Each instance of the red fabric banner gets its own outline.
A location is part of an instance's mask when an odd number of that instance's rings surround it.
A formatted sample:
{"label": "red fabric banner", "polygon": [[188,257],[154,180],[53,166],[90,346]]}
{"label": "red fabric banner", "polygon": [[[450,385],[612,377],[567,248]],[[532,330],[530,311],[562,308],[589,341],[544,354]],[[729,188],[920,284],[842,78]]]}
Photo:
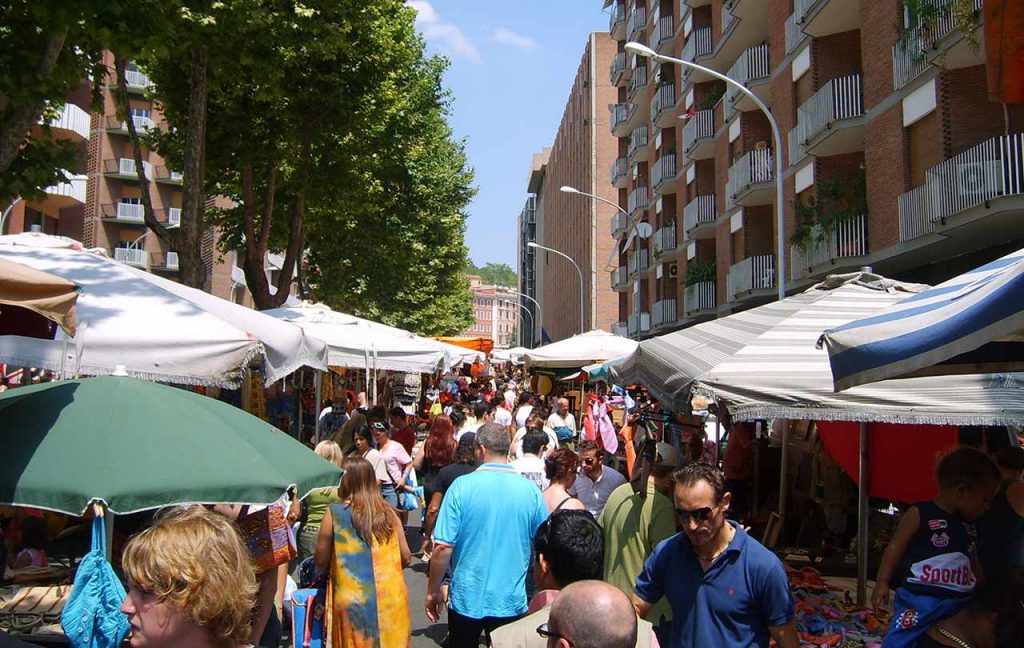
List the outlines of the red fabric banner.
{"label": "red fabric banner", "polygon": [[[905,503],[911,503],[933,498],[938,490],[934,477],[934,466],[937,459],[943,452],[957,445],[959,429],[955,426],[912,425],[873,423],[869,425],[869,495]],[[817,429],[826,450],[836,462],[855,482],[859,482],[859,422],[817,422]]]}

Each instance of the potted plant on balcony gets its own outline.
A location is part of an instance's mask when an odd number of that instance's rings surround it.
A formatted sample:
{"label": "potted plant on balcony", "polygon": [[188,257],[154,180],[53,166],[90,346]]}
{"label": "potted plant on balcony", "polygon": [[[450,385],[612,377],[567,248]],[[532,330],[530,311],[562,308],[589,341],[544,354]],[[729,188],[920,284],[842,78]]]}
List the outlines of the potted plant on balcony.
{"label": "potted plant on balcony", "polygon": [[839,224],[867,214],[866,176],[863,164],[855,173],[825,179],[821,179],[816,182],[816,193],[802,198],[798,197],[792,202],[796,219],[796,227],[790,238],[790,243],[805,250],[816,249],[835,229]]}
{"label": "potted plant on balcony", "polygon": [[692,286],[704,282],[712,282],[716,281],[717,273],[717,268],[716,257],[712,257],[703,262],[688,262],[685,277],[684,275],[683,282],[686,286]]}

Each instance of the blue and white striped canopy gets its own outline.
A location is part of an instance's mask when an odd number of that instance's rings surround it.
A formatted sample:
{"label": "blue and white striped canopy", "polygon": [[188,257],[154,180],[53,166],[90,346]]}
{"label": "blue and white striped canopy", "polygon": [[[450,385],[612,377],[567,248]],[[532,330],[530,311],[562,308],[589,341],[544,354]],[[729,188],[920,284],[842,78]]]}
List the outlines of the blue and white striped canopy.
{"label": "blue and white striped canopy", "polygon": [[1024,327],[1024,248],[899,302],[881,313],[853,321],[826,331],[823,339],[828,350],[835,391],[890,378],[965,373],[979,374],[1018,371],[1024,370],[1024,346],[1019,335]]}

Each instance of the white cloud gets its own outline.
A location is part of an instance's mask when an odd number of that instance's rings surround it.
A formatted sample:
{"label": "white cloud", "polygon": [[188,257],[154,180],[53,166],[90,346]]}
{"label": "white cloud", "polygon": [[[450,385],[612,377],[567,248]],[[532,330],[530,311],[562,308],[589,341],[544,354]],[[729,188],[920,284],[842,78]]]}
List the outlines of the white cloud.
{"label": "white cloud", "polygon": [[492,38],[495,42],[513,46],[523,50],[532,50],[537,48],[537,42],[531,38],[514,32],[502,27],[495,30]]}
{"label": "white cloud", "polygon": [[477,50],[458,25],[443,21],[432,5],[426,0],[408,0],[407,5],[417,10],[416,26],[428,40],[433,41],[438,48],[453,58],[460,57],[474,63],[480,63],[481,59]]}

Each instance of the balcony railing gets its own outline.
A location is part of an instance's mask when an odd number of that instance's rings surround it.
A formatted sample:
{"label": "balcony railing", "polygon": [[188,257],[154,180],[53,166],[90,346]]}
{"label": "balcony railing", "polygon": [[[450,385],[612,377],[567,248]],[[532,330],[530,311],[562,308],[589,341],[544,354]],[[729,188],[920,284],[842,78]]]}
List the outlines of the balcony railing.
{"label": "balcony railing", "polygon": [[181,220],[182,208],[168,208],[168,224],[180,224]]}
{"label": "balcony railing", "polygon": [[125,79],[126,83],[129,88],[148,88],[151,84],[149,76],[142,72],[137,70],[125,69]]}
{"label": "balcony railing", "polygon": [[661,156],[655,163],[652,169],[651,176],[651,181],[655,191],[659,191],[663,182],[672,182],[676,177],[676,155],[673,153],[668,153]]}
{"label": "balcony railing", "polygon": [[676,239],[675,224],[672,223],[657,230],[654,236],[654,246],[655,256],[657,256],[674,251],[677,246]]}
{"label": "balcony railing", "polygon": [[116,204],[116,219],[121,221],[136,222],[142,223],[145,219],[145,212],[142,204],[121,202]]}
{"label": "balcony railing", "polygon": [[976,206],[986,204],[999,197],[1024,194],[1024,132],[990,139],[926,170],[926,183],[902,195],[899,200],[900,240],[907,240],[931,231],[935,222],[944,221],[951,216]]}
{"label": "balcony railing", "polygon": [[[125,176],[131,176],[134,180],[137,174],[135,160],[128,158],[119,158],[105,161],[105,169],[107,173]],[[148,161],[143,161],[143,170],[144,176],[148,179],[152,179],[152,166]]]}
{"label": "balcony railing", "polygon": [[165,166],[159,166],[156,170],[156,174],[157,180],[167,183],[178,184],[183,183],[183,173],[178,171],[174,171]]}
{"label": "balcony railing", "polygon": [[[704,27],[692,30],[689,37],[686,41],[683,48],[681,58],[688,61],[692,61],[697,57],[709,54],[713,51],[712,42],[712,27]],[[688,75],[688,68],[683,70],[683,75],[685,79]]]}
{"label": "balcony railing", "polygon": [[731,266],[727,275],[727,296],[730,301],[734,301],[743,294],[751,291],[769,289],[775,286],[774,255],[760,255],[747,258],[740,262]]}
{"label": "balcony railing", "polygon": [[646,27],[647,19],[645,7],[641,6],[634,6],[627,24],[627,32],[628,40],[636,40],[642,30]]}
{"label": "balcony railing", "polygon": [[731,8],[730,3],[724,1],[721,10],[721,31],[724,35],[730,27],[734,18]]}
{"label": "balcony railing", "polygon": [[629,92],[631,97],[639,90],[647,86],[648,80],[648,69],[646,65],[634,68],[632,72],[629,84]]}
{"label": "balcony railing", "polygon": [[619,52],[614,56],[610,66],[610,80],[613,85],[617,85],[626,69],[626,61],[625,52]]}
{"label": "balcony railing", "polygon": [[612,163],[610,173],[610,178],[613,185],[619,180],[625,176],[628,170],[628,163],[626,157],[619,157]]}
{"label": "balcony railing", "polygon": [[170,269],[177,270],[179,266],[178,252],[167,252],[165,260],[165,268]]}
{"label": "balcony railing", "polygon": [[684,207],[683,216],[684,232],[689,239],[692,231],[701,225],[714,223],[716,219],[715,206],[715,194],[699,195]]}
{"label": "balcony railing", "polygon": [[647,333],[650,329],[650,314],[647,312],[640,312],[629,315],[627,322],[628,322],[628,332],[631,337],[636,335],[638,333]]}
{"label": "balcony railing", "polygon": [[657,50],[673,40],[675,32],[674,20],[672,15],[665,15],[660,18],[652,31],[652,35],[650,41],[652,47]]}
{"label": "balcony railing", "polygon": [[714,122],[714,109],[707,109],[695,112],[686,122],[683,128],[683,147],[685,152],[690,152],[698,142],[698,140],[706,138],[713,138],[715,133]]}
{"label": "balcony railing", "polygon": [[651,113],[652,121],[657,121],[661,115],[662,111],[674,109],[676,100],[675,91],[675,85],[672,81],[667,83],[662,83],[653,97],[651,107]]}
{"label": "balcony railing", "polygon": [[621,290],[628,286],[629,280],[626,266],[620,266],[611,271],[611,286],[613,290]]}
{"label": "balcony railing", "polygon": [[628,225],[628,220],[626,215],[618,211],[611,219],[610,232],[611,236],[615,237],[627,231]]}
{"label": "balcony railing", "polygon": [[774,177],[772,149],[767,148],[753,150],[748,152],[729,168],[727,184],[727,207],[731,208],[735,203],[736,196],[754,184],[772,181]]}
{"label": "balcony railing", "polygon": [[791,53],[802,43],[806,36],[802,30],[798,22],[798,15],[794,12],[785,20],[785,42],[787,55]]}
{"label": "balcony railing", "polygon": [[68,182],[60,182],[44,189],[44,193],[49,196],[57,196],[70,198],[79,203],[85,203],[86,199],[88,175],[76,175],[64,170],[64,174],[68,178]]}
{"label": "balcony railing", "polygon": [[637,151],[639,149],[647,147],[649,143],[649,126],[645,124],[634,128],[631,134],[627,156],[632,157]]}
{"label": "balcony railing", "polygon": [[626,14],[624,1],[614,5],[610,13],[609,22],[609,32],[615,32],[619,24],[625,22],[625,16]]}
{"label": "balcony railing", "polygon": [[646,272],[650,267],[649,260],[649,253],[647,249],[642,249],[638,250],[634,250],[629,256],[627,264],[629,277],[640,273]]}
{"label": "balcony railing", "polygon": [[[768,43],[765,43],[746,49],[738,58],[726,75],[745,85],[754,80],[771,77]],[[739,99],[740,92],[733,86],[727,83],[726,88],[724,108],[726,118],[730,117],[734,109],[734,105]]]}
{"label": "balcony railing", "polygon": [[618,336],[623,337],[628,337],[628,327],[626,322],[618,322],[611,325],[611,333]]}
{"label": "balcony railing", "polygon": [[611,130],[614,131],[619,126],[627,122],[629,115],[628,106],[624,102],[610,106],[611,118]]}
{"label": "balcony railing", "polygon": [[687,316],[695,312],[712,310],[716,308],[716,293],[717,291],[716,282],[712,281],[705,281],[686,286],[684,293],[684,309]]}
{"label": "balcony railing", "polygon": [[863,214],[856,217],[837,223],[827,232],[823,234],[820,224],[812,228],[811,240],[806,247],[791,245],[791,271],[794,279],[805,277],[817,268],[827,268],[835,259],[867,255],[867,220]]}
{"label": "balcony railing", "polygon": [[89,139],[91,130],[90,117],[89,113],[85,111],[77,105],[68,103],[64,105],[59,116],[48,122],[51,128],[74,132],[85,140]]}
{"label": "balcony railing", "polygon": [[647,209],[649,205],[649,189],[645,186],[641,186],[635,188],[629,195],[627,203],[628,205],[628,211],[631,216],[635,216],[636,212]]}
{"label": "balcony railing", "polygon": [[655,328],[666,325],[672,324],[677,321],[677,299],[663,299],[653,304],[652,311],[652,323]]}
{"label": "balcony railing", "polygon": [[145,250],[133,248],[114,248],[114,260],[133,266],[144,268],[148,270],[150,261],[149,255]]}
{"label": "balcony railing", "polygon": [[[924,24],[909,30],[895,42],[892,49],[893,63],[893,77],[894,89],[898,90],[920,75],[930,64],[929,59],[938,42],[958,28],[961,18],[956,12],[953,0],[928,0],[926,4],[930,5],[936,9],[935,15],[924,19]],[[984,0],[973,0],[971,7],[974,12],[981,12]]]}

